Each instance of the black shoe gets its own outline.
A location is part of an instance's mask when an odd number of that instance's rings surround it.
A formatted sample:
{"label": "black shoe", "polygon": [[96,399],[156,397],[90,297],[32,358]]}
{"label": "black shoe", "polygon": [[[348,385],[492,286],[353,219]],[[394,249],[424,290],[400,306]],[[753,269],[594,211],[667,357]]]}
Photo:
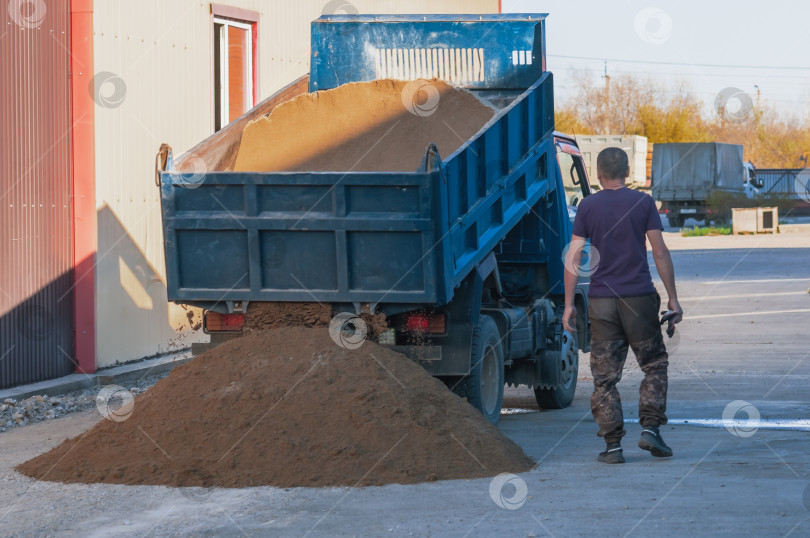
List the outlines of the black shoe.
{"label": "black shoe", "polygon": [[672,449],[664,442],[657,426],[644,428],[639,441],[638,446],[644,450],[648,451],[655,457],[671,457],[673,453]]}
{"label": "black shoe", "polygon": [[606,450],[598,455],[598,461],[603,463],[614,464],[623,464],[625,461],[620,443],[608,443]]}

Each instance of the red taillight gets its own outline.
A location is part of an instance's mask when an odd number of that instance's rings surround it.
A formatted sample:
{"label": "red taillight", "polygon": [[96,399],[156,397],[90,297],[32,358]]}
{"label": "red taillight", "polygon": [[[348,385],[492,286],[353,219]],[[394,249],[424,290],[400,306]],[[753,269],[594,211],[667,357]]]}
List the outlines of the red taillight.
{"label": "red taillight", "polygon": [[430,325],[428,316],[420,315],[412,315],[407,318],[406,325],[406,330],[409,332],[428,332]]}
{"label": "red taillight", "polygon": [[225,314],[209,311],[204,314],[204,332],[236,332],[241,331],[245,318],[244,314]]}
{"label": "red taillight", "polygon": [[434,314],[430,315],[420,314],[411,314],[406,318],[405,330],[408,332],[438,334],[444,334],[446,331],[446,323],[444,314]]}

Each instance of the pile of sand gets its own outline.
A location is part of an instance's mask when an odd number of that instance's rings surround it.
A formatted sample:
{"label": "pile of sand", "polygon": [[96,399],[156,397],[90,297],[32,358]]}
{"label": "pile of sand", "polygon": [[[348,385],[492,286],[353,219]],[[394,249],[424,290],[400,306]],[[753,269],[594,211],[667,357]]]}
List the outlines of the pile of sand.
{"label": "pile of sand", "polygon": [[251,121],[244,129],[234,167],[235,171],[415,171],[420,165],[429,143],[436,143],[442,158],[448,157],[494,116],[494,110],[479,101],[472,93],[453,87],[438,79],[410,81],[384,79],[369,82],[349,83],[334,89],[302,95],[277,107],[267,116]]}
{"label": "pile of sand", "polygon": [[143,395],[136,397],[131,417],[119,423],[104,419],[90,430],[19,466],[18,471],[35,478],[65,482],[238,487],[264,485],[284,487],[303,486],[372,485],[493,476],[503,472],[526,472],[534,463],[474,409],[410,360],[370,341],[355,351],[336,346],[325,328],[281,327],[254,333],[221,345],[181,366]]}

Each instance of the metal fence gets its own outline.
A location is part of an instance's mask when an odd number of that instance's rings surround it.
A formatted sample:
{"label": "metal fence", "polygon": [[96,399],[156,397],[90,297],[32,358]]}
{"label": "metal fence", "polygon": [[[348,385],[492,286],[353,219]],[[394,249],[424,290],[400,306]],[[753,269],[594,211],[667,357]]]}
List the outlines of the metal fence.
{"label": "metal fence", "polygon": [[762,196],[768,196],[810,201],[810,168],[803,169],[756,169],[756,178],[764,184],[761,190]]}

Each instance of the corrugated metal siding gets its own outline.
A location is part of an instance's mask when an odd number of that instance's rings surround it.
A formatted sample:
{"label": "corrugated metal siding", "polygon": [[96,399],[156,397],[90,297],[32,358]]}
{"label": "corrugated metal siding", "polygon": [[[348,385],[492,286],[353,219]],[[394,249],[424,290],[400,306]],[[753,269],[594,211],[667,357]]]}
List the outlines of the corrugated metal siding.
{"label": "corrugated metal siding", "polygon": [[808,201],[810,197],[810,169],[756,169],[756,178],[764,184],[760,190],[763,195],[775,197],[782,197],[791,199]]}
{"label": "corrugated metal siding", "polygon": [[0,38],[0,187],[0,388],[66,375],[73,371],[72,276],[70,95],[69,90],[69,2],[50,2],[44,11],[16,11],[17,2],[12,2]]}
{"label": "corrugated metal siding", "polygon": [[[159,353],[189,341],[187,312],[175,305],[167,305],[158,190],[154,184],[154,156],[162,142],[170,143],[177,157],[213,133],[210,3],[197,0],[138,0],[107,0],[95,3],[94,23],[95,71],[113,73],[127,86],[121,102],[112,107],[96,107],[96,174],[99,239],[97,274],[97,307],[98,363],[100,367]],[[310,22],[326,11],[373,13],[497,13],[498,0],[386,0],[269,2],[264,0],[231,0],[218,3],[259,12],[259,53],[260,93],[258,102],[309,71]]]}

